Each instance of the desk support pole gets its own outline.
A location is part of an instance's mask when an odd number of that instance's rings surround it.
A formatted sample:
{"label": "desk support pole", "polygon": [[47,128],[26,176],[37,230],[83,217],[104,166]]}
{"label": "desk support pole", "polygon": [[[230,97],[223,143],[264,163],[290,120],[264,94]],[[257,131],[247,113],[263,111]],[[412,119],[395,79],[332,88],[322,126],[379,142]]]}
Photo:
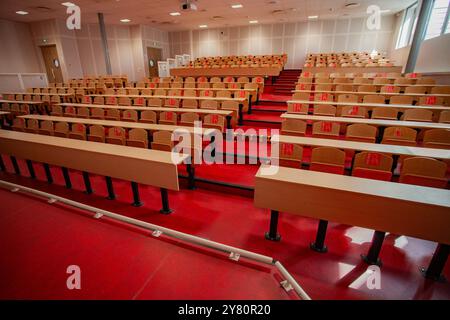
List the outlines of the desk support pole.
{"label": "desk support pole", "polygon": [[110,200],[114,200],[116,197],[114,191],[113,185],[111,177],[106,176],[105,178],[108,192],[108,196],[107,199]]}
{"label": "desk support pole", "polygon": [[252,108],[251,110],[252,106],[252,100],[251,96],[249,96],[248,105],[248,112],[246,113],[251,114],[252,112]]}
{"label": "desk support pole", "polygon": [[327,248],[324,244],[327,230],[328,222],[327,220],[319,220],[319,223],[315,242],[311,243],[310,246],[311,249],[317,252],[323,253],[327,252]]}
{"label": "desk support pole", "polygon": [[169,205],[168,193],[167,189],[163,188],[160,189],[161,192],[162,208],[160,211],[160,213],[165,214],[169,214],[173,212],[170,208]]}
{"label": "desk support pole", "polygon": [[11,161],[15,172],[18,176],[19,175],[21,174],[20,169],[18,165],[17,159],[14,156],[10,156]]}
{"label": "desk support pole", "polygon": [[61,168],[62,170],[63,175],[65,182],[65,184],[67,189],[71,189],[72,188],[72,184],[70,178],[69,172],[67,168],[63,167]]}
{"label": "desk support pole", "polygon": [[277,232],[277,228],[278,222],[279,212],[275,210],[271,210],[270,228],[269,232],[267,232],[265,233],[265,237],[267,240],[276,241],[280,241],[281,237]]}
{"label": "desk support pole", "polygon": [[84,171],[82,173],[85,186],[85,193],[88,194],[92,194],[93,192],[90,180],[89,173]]}
{"label": "desk support pole", "polygon": [[378,257],[381,250],[382,246],[385,236],[385,232],[379,231],[375,231],[373,237],[372,242],[367,255],[361,255],[362,258],[367,264],[372,265],[376,265],[381,266],[381,261]]}
{"label": "desk support pole", "polygon": [[6,168],[2,157],[0,154],[0,170],[2,171],[6,171]]}
{"label": "desk support pole", "polygon": [[438,245],[434,253],[430,263],[427,269],[421,267],[421,271],[424,277],[432,279],[436,281],[446,281],[442,273],[444,267],[446,263],[450,250],[450,245],[444,244],[438,244]]}
{"label": "desk support pole", "polygon": [[140,199],[138,185],[136,182],[131,182],[131,186],[133,195],[133,201],[132,205],[136,207],[139,207],[143,205],[143,202],[140,201]]}
{"label": "desk support pole", "polygon": [[33,164],[31,160],[26,160],[26,163],[28,168],[29,174],[32,179],[35,179],[36,177],[35,172],[33,166]]}
{"label": "desk support pole", "polygon": [[231,129],[232,128],[231,125],[231,121],[232,117],[233,116],[229,115],[227,116],[226,117],[227,129]]}
{"label": "desk support pole", "polygon": [[239,117],[238,122],[239,126],[242,126],[243,124],[243,103],[240,103],[239,106],[239,114],[238,119]]}
{"label": "desk support pole", "polygon": [[196,189],[195,184],[195,168],[193,164],[187,164],[186,166],[188,174],[188,189],[190,190],[194,190]]}
{"label": "desk support pole", "polygon": [[52,184],[53,183],[53,179],[51,171],[49,165],[47,163],[43,163],[43,165],[46,175],[47,180],[49,184]]}

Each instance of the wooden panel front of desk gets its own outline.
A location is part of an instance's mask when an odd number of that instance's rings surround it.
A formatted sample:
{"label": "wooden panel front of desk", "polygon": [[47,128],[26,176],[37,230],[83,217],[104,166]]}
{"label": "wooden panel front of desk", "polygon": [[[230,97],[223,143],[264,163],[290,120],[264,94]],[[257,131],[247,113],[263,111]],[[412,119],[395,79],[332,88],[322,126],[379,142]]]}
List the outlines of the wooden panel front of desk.
{"label": "wooden panel front of desk", "polygon": [[228,76],[232,76],[236,77],[243,76],[279,76],[281,69],[280,67],[248,67],[246,68],[174,68],[170,70],[171,76],[188,77],[198,77],[203,76],[210,77],[219,76],[217,77]]}
{"label": "wooden panel front of desk", "polygon": [[345,224],[420,238],[450,245],[450,191],[447,190],[388,182],[295,169],[281,167],[275,175],[262,175],[260,167],[256,177],[254,203],[256,207],[267,209]]}
{"label": "wooden panel front of desk", "polygon": [[177,164],[172,162],[171,153],[167,152],[108,144],[25,133],[10,131],[0,130],[0,154],[9,155],[19,158],[87,172],[91,173],[173,190],[179,190]]}
{"label": "wooden panel front of desk", "polygon": [[341,74],[350,73],[402,73],[402,66],[394,66],[392,67],[303,67],[302,70],[303,73],[308,72],[315,74],[316,73],[343,73]]}

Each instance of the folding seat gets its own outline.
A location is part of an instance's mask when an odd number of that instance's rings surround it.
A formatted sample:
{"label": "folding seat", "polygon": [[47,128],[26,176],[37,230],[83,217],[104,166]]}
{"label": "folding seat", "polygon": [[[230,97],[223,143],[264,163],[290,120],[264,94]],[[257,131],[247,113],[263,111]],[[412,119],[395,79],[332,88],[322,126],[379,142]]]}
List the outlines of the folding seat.
{"label": "folding seat", "polygon": [[[38,102],[42,101],[40,95],[35,95],[37,94],[33,95],[32,101],[37,102]],[[10,99],[8,100],[12,100],[14,99]],[[48,96],[47,97],[48,99]]]}
{"label": "folding seat", "polygon": [[[185,90],[187,88],[196,88],[196,83],[194,82],[185,82],[184,85]],[[208,86],[209,88],[209,83]]]}
{"label": "folding seat", "polygon": [[220,78],[218,77],[213,77],[210,79],[210,83],[215,83],[222,82]]}
{"label": "folding seat", "polygon": [[441,86],[437,87],[433,87],[431,90],[431,94],[450,94],[450,86]]}
{"label": "folding seat", "polygon": [[377,128],[373,126],[366,124],[352,124],[347,126],[346,131],[346,140],[357,141],[362,142],[375,143],[377,134]]}
{"label": "folding seat", "polygon": [[444,105],[444,99],[443,97],[439,97],[429,95],[420,97],[419,98],[417,105]]}
{"label": "folding seat", "polygon": [[206,89],[210,88],[210,83],[206,82],[202,82],[204,83],[198,83],[197,86],[199,88]]}
{"label": "folding seat", "polygon": [[385,85],[380,88],[380,93],[400,93],[400,87],[398,86],[389,85]]}
{"label": "folding seat", "polygon": [[41,89],[39,88],[33,88],[35,89],[31,88],[28,88],[27,91],[27,93],[41,93]]}
{"label": "folding seat", "polygon": [[24,132],[25,130],[25,119],[21,118],[15,118],[13,119],[12,130],[15,131]]}
{"label": "folding seat", "polygon": [[339,138],[340,126],[338,123],[336,123],[324,121],[318,121],[313,123],[312,129],[312,133],[313,137],[324,138]]}
{"label": "folding seat", "polygon": [[126,144],[127,146],[143,148],[147,149],[148,147],[148,138],[147,131],[143,129],[139,128],[136,128],[129,130],[129,136],[127,140],[126,139]]}
{"label": "folding seat", "polygon": [[141,111],[139,122],[146,123],[151,123],[156,124],[157,122],[157,116],[156,112],[149,110],[144,110],[146,111]]}
{"label": "folding seat", "polygon": [[121,127],[112,127],[108,129],[108,135],[106,138],[106,142],[112,144],[121,145],[125,145],[126,133],[125,129]]}
{"label": "folding seat", "polygon": [[64,111],[63,116],[68,117],[76,117],[77,115],[77,111],[75,107],[73,106],[66,106],[64,109]]}
{"label": "folding seat", "polygon": [[334,96],[332,94],[326,93],[317,93],[315,94],[314,95],[314,101],[327,101],[331,102],[334,101]]}
{"label": "folding seat", "polygon": [[412,109],[407,109],[403,114],[401,118],[401,120],[410,121],[417,121],[432,122],[433,114],[433,112],[429,110],[423,109],[418,109],[414,108]]}
{"label": "folding seat", "polygon": [[41,121],[39,130],[38,131],[39,134],[52,136],[54,132],[54,127],[53,122],[48,120],[43,120],[45,121]]}
{"label": "folding seat", "polygon": [[229,91],[225,91],[225,90],[223,91],[219,91],[216,93],[216,97],[219,98],[231,98],[231,92]]}
{"label": "folding seat", "polygon": [[141,89],[141,95],[144,96],[151,96],[153,93],[152,89]]}
{"label": "folding seat", "polygon": [[335,106],[329,105],[314,105],[313,109],[313,113],[314,115],[323,116],[336,116],[337,109]]}
{"label": "folding seat", "polygon": [[115,89],[113,88],[106,88],[105,90],[105,94],[108,95],[115,95],[116,93]]}
{"label": "folding seat", "polygon": [[397,78],[394,80],[394,84],[399,85],[410,85],[414,84],[414,80],[413,79],[405,78],[400,77],[402,78]]}
{"label": "folding seat", "polygon": [[450,110],[443,110],[445,111],[441,111],[439,118],[439,122],[442,123],[449,123],[450,125]]}
{"label": "folding seat", "polygon": [[95,96],[94,99],[93,103],[96,104],[100,105],[104,105],[105,104],[104,97],[102,96]]}
{"label": "folding seat", "polygon": [[24,127],[24,131],[28,133],[39,133],[39,124],[38,120],[34,119],[29,119],[26,121],[27,125],[28,126]]}
{"label": "folding seat", "polygon": [[106,99],[106,105],[116,105],[118,104],[118,100],[116,96],[107,96]]}
{"label": "folding seat", "polygon": [[171,152],[173,148],[172,134],[168,131],[156,131],[158,132],[154,132],[152,138],[151,149]]}
{"label": "folding seat", "polygon": [[382,78],[378,77],[374,79],[372,83],[374,85],[389,85],[391,83],[389,79],[385,78]]}
{"label": "folding seat", "polygon": [[426,130],[423,136],[423,145],[424,147],[433,148],[437,148],[450,149],[450,130],[448,129],[428,129],[430,130]]}
{"label": "folding seat", "polygon": [[280,143],[279,146],[279,165],[285,167],[297,168],[301,168],[302,164],[303,152],[303,147],[299,145],[295,144],[287,143]]}
{"label": "folding seat", "polygon": [[356,77],[353,79],[353,83],[356,84],[360,84],[365,85],[363,84],[371,85],[373,82],[373,80],[368,78],[360,77]]}
{"label": "folding seat", "polygon": [[203,119],[203,127],[206,128],[216,129],[220,131],[220,132],[224,132],[225,126],[225,119],[226,118],[221,115],[211,114],[207,114]]}
{"label": "folding seat", "polygon": [[305,101],[309,101],[311,100],[310,97],[311,97],[310,93],[302,92],[297,92],[293,94],[292,99],[293,100]]}
{"label": "folding seat", "polygon": [[199,96],[202,97],[214,97],[214,91],[212,90],[202,90],[201,92],[200,90]]}
{"label": "folding seat", "polygon": [[131,99],[128,97],[120,97],[118,100],[118,105],[123,106],[130,106],[131,104]]}
{"label": "folding seat", "polygon": [[237,80],[238,83],[249,83],[250,81],[248,77],[239,77]]}
{"label": "folding seat", "polygon": [[106,109],[105,120],[119,121],[120,119],[120,111],[117,109]]}
{"label": "folding seat", "polygon": [[131,95],[139,95],[139,89],[135,88],[134,88],[127,89],[128,93],[126,94]]}
{"label": "folding seat", "polygon": [[301,90],[310,91],[312,87],[312,85],[310,84],[300,83],[296,85],[295,90]]}
{"label": "folding seat", "polygon": [[377,90],[376,86],[372,85],[359,85],[357,89],[357,92],[377,92]]}
{"label": "folding seat", "polygon": [[161,107],[162,105],[162,99],[158,98],[151,98],[150,100],[149,98],[147,105],[150,107]]}
{"label": "folding seat", "polygon": [[349,92],[353,91],[353,86],[351,85],[337,85],[335,91],[338,91]]}
{"label": "folding seat", "polygon": [[200,120],[199,117],[200,116],[196,113],[189,112],[181,114],[179,125],[184,126],[194,126],[194,122]]}
{"label": "folding seat", "polygon": [[284,119],[282,120],[281,129],[281,134],[285,135],[300,136],[304,136],[306,132],[307,125],[306,121],[301,120],[297,119]]}
{"label": "folding seat", "polygon": [[421,85],[426,85],[424,84],[431,85],[429,84],[434,84],[437,82],[432,78],[425,77],[423,78],[419,78],[416,80],[416,84]]}
{"label": "folding seat", "polygon": [[162,89],[157,89],[154,91],[154,95],[157,96],[166,96],[167,94],[166,90]]}
{"label": "folding seat", "polygon": [[172,83],[170,87],[173,89],[181,89],[183,87],[183,83],[181,82],[176,82]]}
{"label": "folding seat", "polygon": [[315,91],[331,91],[333,85],[329,84],[318,84],[316,83],[315,87]]}
{"label": "folding seat", "polygon": [[385,181],[391,181],[392,175],[393,158],[389,155],[377,152],[360,152],[355,155],[354,158],[352,173],[352,176]]}
{"label": "folding seat", "polygon": [[21,94],[16,94],[15,96],[15,100],[18,101],[23,101],[23,95]]}
{"label": "folding seat", "polygon": [[225,83],[219,82],[217,83],[213,83],[212,88],[217,89],[224,89],[225,87]]}
{"label": "folding seat", "polygon": [[358,96],[353,94],[339,94],[338,96],[338,100],[336,101],[340,102],[353,103],[357,103],[358,101]]}
{"label": "folding seat", "polygon": [[192,77],[187,77],[184,82],[187,83],[195,83],[195,79]]}
{"label": "folding seat", "polygon": [[[200,103],[200,108],[203,109],[214,109],[214,110],[218,109],[218,101],[214,100],[201,100]],[[227,101],[230,102],[235,102],[233,101]]]}
{"label": "folding seat", "polygon": [[437,188],[445,188],[448,182],[446,177],[447,165],[445,162],[430,158],[422,157],[409,157],[411,158],[404,159],[401,170],[399,182]]}
{"label": "folding seat", "polygon": [[187,108],[194,109],[198,108],[198,104],[197,100],[191,99],[183,99],[182,102],[182,108]]}
{"label": "folding seat", "polygon": [[175,112],[169,112],[163,111],[165,112],[161,112],[159,116],[159,124],[174,125],[178,124],[177,123],[177,116]]}
{"label": "folding seat", "polygon": [[[54,126],[53,136],[60,137],[67,138],[68,136],[69,130],[69,126],[67,122],[57,122]],[[74,124],[71,126],[75,127],[79,124]]]}
{"label": "folding seat", "polygon": [[406,87],[404,93],[407,94],[425,94],[427,90],[427,87],[421,86],[409,86],[411,87]]}
{"label": "folding seat", "polygon": [[138,114],[136,110],[124,110],[122,114],[122,121],[135,122],[139,121],[138,120]]}
{"label": "folding seat", "polygon": [[169,99],[164,99],[164,107],[178,108],[180,104],[180,99],[172,98],[167,98]]}
{"label": "folding seat", "polygon": [[61,99],[59,95],[52,95],[50,99],[50,103],[53,104],[60,103],[61,101]]}
{"label": "folding seat", "polygon": [[389,127],[385,128],[382,140],[382,143],[388,144],[403,145],[415,146],[416,144],[417,134],[416,130],[406,127]]}
{"label": "folding seat", "polygon": [[58,89],[56,88],[50,88],[49,93],[53,94],[57,94],[58,93]]}
{"label": "folding seat", "polygon": [[135,106],[146,106],[146,99],[142,97],[137,97],[132,99],[132,105]]}
{"label": "folding seat", "polygon": [[103,108],[92,108],[90,118],[93,119],[104,119],[105,117],[105,112]]}
{"label": "folding seat", "polygon": [[363,103],[381,104],[385,104],[385,100],[386,100],[385,96],[381,95],[365,95],[363,98]]}
{"label": "folding seat", "polygon": [[167,95],[170,96],[181,96],[181,90],[177,89],[171,89],[169,90]]}

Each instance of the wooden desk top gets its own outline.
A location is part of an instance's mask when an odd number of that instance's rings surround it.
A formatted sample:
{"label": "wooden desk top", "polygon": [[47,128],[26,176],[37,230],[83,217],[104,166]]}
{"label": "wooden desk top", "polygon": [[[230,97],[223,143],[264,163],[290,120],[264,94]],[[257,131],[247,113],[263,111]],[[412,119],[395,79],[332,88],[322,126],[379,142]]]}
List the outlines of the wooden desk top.
{"label": "wooden desk top", "polygon": [[0,111],[0,116],[6,115],[11,113],[10,112],[2,111]]}
{"label": "wooden desk top", "polygon": [[[334,147],[339,149],[361,151],[386,153],[390,154],[410,156],[427,157],[444,160],[450,159],[450,150],[446,149],[441,149],[395,145],[386,144],[370,143],[345,140],[328,139],[309,137],[304,137],[284,135],[279,135],[279,143],[287,143],[313,147]],[[272,136],[272,141],[274,141],[274,136]]]}
{"label": "wooden desk top", "polygon": [[322,93],[335,94],[333,95],[340,94],[344,94],[365,95],[373,95],[394,96],[407,96],[418,97],[429,96],[446,97],[450,97],[450,94],[446,94],[436,93],[431,94],[409,93],[399,93],[377,92],[365,92],[347,91],[343,91],[323,90],[294,90],[291,92],[298,93],[296,92],[315,93]]}
{"label": "wooden desk top", "polygon": [[4,92],[3,95],[46,95],[51,96],[55,95],[62,96],[71,96],[74,94],[62,93],[41,93],[19,92]]}
{"label": "wooden desk top", "polygon": [[[128,90],[133,89],[142,90],[146,89],[153,90],[159,89],[168,90],[189,90],[202,91],[206,90],[219,91],[238,91],[255,92],[258,90],[256,89],[249,89],[241,88],[243,89],[235,88],[181,88],[159,87],[155,88],[141,87],[125,87],[123,88],[112,88],[115,90],[123,89]],[[61,89],[71,89],[78,90],[76,89],[89,90],[94,90],[101,89],[106,90],[107,88],[84,87],[54,87],[52,88]],[[49,88],[47,87],[40,87],[38,88],[32,88],[33,90],[36,89],[40,89]],[[34,93],[30,93],[28,94],[32,94]],[[41,93],[36,93],[39,94]]]}
{"label": "wooden desk top", "polygon": [[0,100],[0,103],[9,103],[26,104],[32,104],[30,105],[37,104],[35,105],[39,104],[41,104],[44,102],[40,101],[30,101],[16,100],[18,101],[14,100]]}
{"label": "wooden desk top", "polygon": [[231,68],[173,68],[169,71],[171,76],[193,77],[202,76],[278,76],[281,71],[281,67],[233,67],[235,68],[229,67]]}
{"label": "wooden desk top", "polygon": [[[62,117],[56,116],[34,115],[27,115],[23,116],[19,116],[19,118],[30,119],[34,119],[42,121],[47,120],[55,122],[59,122],[78,123],[89,125],[99,125],[109,127],[120,127],[132,129],[137,128],[153,131],[168,131],[172,132],[178,129],[188,130],[187,131],[193,134],[194,132],[194,127],[177,126],[160,124],[151,124],[135,122],[113,121],[109,120],[89,119],[80,118]],[[208,129],[202,128],[202,132],[205,133]]]}
{"label": "wooden desk top", "polygon": [[159,151],[155,150],[79,140],[11,131],[0,130],[1,151],[7,154],[12,154],[22,158],[89,172],[166,188],[179,191],[176,165],[181,164],[189,155],[178,155],[179,162],[175,163],[170,152]]}
{"label": "wooden desk top", "polygon": [[306,170],[280,167],[274,175],[262,175],[262,166],[256,175],[255,190],[255,206],[268,209],[346,224],[420,238],[443,243],[450,244],[450,190],[433,188],[340,175],[324,173]]}
{"label": "wooden desk top", "polygon": [[389,104],[368,103],[352,102],[354,103],[345,102],[323,101],[298,100],[290,100],[286,102],[289,103],[309,104],[320,105],[324,105],[347,106],[352,106],[375,107],[384,107],[400,109],[417,109],[438,110],[450,110],[450,106],[434,105],[411,105]]}
{"label": "wooden desk top", "polygon": [[64,107],[68,106],[93,108],[112,109],[126,110],[147,111],[147,110],[154,111],[168,111],[186,113],[190,112],[194,113],[203,114],[216,114],[225,116],[229,116],[233,114],[233,110],[228,110],[202,109],[181,108],[159,107],[148,107],[130,106],[108,105],[87,104],[69,103],[60,103],[56,104]]}
{"label": "wooden desk top", "polygon": [[94,97],[98,96],[103,97],[115,97],[120,98],[118,97],[139,98],[154,98],[167,99],[174,98],[172,99],[191,100],[207,100],[218,101],[216,100],[225,101],[233,101],[242,102],[240,103],[247,101],[247,98],[237,98],[215,97],[198,97],[178,96],[156,95],[109,95],[105,94],[101,95],[97,94],[93,94],[88,96]]}
{"label": "wooden desk top", "polygon": [[297,119],[307,121],[307,120],[314,121],[321,121],[341,123],[349,123],[347,124],[359,123],[372,125],[379,126],[384,126],[388,127],[391,126],[395,127],[401,126],[414,128],[427,129],[450,129],[450,124],[430,122],[407,121],[401,120],[388,120],[372,119],[358,118],[342,117],[324,116],[306,115],[285,113],[281,115],[281,118],[290,119]]}
{"label": "wooden desk top", "polygon": [[[445,87],[449,85],[433,84],[382,84],[362,83],[334,83],[330,82],[328,83],[310,83],[308,84],[321,85],[344,85],[365,86],[380,86],[409,87]],[[296,84],[300,84],[302,83],[298,83]],[[304,83],[307,84],[309,83]]]}

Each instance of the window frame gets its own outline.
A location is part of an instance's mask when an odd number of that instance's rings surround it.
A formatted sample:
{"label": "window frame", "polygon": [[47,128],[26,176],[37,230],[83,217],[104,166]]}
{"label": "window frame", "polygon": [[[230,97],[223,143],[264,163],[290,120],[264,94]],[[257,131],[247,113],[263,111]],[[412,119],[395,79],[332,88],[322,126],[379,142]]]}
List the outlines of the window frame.
{"label": "window frame", "polygon": [[[404,13],[398,37],[396,44],[396,49],[400,49],[409,46],[412,42],[413,32],[412,32],[415,28],[417,22],[419,5],[418,4],[419,1],[417,1],[412,4],[406,8],[404,9]],[[408,28],[406,38],[407,39],[405,45],[400,46],[400,40],[404,31],[405,23],[408,16],[408,11],[412,9],[416,6],[416,10],[410,25]]]}

